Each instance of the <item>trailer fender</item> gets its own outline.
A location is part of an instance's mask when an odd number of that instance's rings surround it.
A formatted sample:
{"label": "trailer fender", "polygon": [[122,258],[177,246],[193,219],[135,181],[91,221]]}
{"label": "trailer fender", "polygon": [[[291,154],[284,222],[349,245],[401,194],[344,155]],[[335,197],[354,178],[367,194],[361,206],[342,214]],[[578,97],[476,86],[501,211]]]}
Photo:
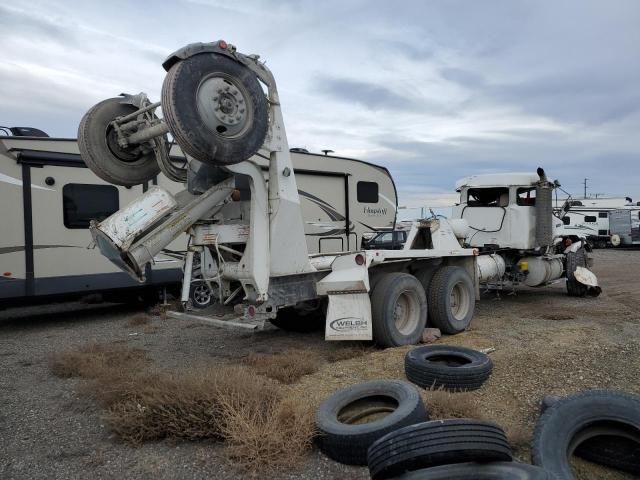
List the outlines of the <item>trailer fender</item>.
{"label": "trailer fender", "polygon": [[166,58],[162,64],[162,67],[168,72],[173,65],[179,61],[183,60],[198,54],[205,53],[215,53],[224,55],[235,60],[237,60],[234,54],[235,48],[229,45],[223,40],[219,40],[215,42],[205,43],[200,42],[192,43],[181,48],[172,53]]}

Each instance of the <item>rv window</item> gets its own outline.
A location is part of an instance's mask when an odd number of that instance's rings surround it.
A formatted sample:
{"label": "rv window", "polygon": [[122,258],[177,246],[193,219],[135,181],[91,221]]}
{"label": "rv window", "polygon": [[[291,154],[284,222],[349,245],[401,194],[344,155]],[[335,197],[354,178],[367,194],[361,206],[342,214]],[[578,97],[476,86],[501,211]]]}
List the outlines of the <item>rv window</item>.
{"label": "rv window", "polygon": [[570,225],[570,217],[566,216],[562,218],[563,224],[566,225]]}
{"label": "rv window", "polygon": [[500,188],[470,188],[468,191],[467,205],[473,207],[506,207],[509,203],[509,188],[498,187]]}
{"label": "rv window", "polygon": [[357,201],[361,203],[378,203],[378,184],[375,182],[358,181],[357,184]]}
{"label": "rv window", "polygon": [[585,216],[584,219],[585,222],[589,223],[593,223],[597,222],[597,218],[594,216]]}
{"label": "rv window", "polygon": [[608,213],[606,212],[599,212],[598,215],[599,218],[606,218],[608,217]]}
{"label": "rv window", "polygon": [[602,229],[601,228],[598,232],[598,235],[603,236],[607,236],[608,234],[608,230]]}
{"label": "rv window", "polygon": [[115,186],[109,185],[73,184],[66,184],[63,188],[63,215],[64,225],[68,228],[73,229],[88,228],[90,220],[95,220],[99,221],[103,220],[115,212],[119,209],[119,197],[118,190]]}
{"label": "rv window", "polygon": [[528,187],[526,188],[517,188],[517,205],[524,206],[535,206],[536,192],[536,187]]}

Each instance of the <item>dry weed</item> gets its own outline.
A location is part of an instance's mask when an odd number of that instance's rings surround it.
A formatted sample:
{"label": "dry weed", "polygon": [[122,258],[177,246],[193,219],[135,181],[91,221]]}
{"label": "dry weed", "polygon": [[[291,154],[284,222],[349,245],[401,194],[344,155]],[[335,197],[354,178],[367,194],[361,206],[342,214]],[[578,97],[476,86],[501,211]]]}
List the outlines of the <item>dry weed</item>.
{"label": "dry weed", "polygon": [[257,353],[251,354],[243,361],[248,365],[254,368],[258,374],[280,381],[281,383],[288,384],[294,383],[304,375],[312,374],[318,371],[323,362],[322,358],[318,353],[311,350],[303,349],[289,349],[284,351],[273,354],[267,354]]}
{"label": "dry weed", "polygon": [[462,418],[483,419],[484,417],[481,413],[471,392],[458,392],[456,393],[448,392],[441,387],[436,389],[425,390],[423,394],[428,411],[432,419]]}
{"label": "dry weed", "polygon": [[113,344],[97,344],[93,343],[75,349],[56,353],[50,356],[49,365],[51,372],[55,375],[62,378],[81,377],[88,379],[93,379],[105,377],[113,377],[116,373],[142,367],[147,363],[146,352],[140,349],[131,349]]}
{"label": "dry weed", "polygon": [[151,316],[146,313],[137,313],[128,319],[127,326],[132,327],[144,325],[150,324],[151,320]]}
{"label": "dry weed", "polygon": [[311,449],[315,429],[312,404],[280,397],[268,399],[258,408],[236,396],[222,396],[223,435],[227,443],[227,455],[235,466],[247,471],[273,472],[286,467],[290,468],[299,465],[307,452]]}
{"label": "dry weed", "polygon": [[358,343],[351,345],[340,345],[334,350],[329,351],[326,357],[329,362],[337,362],[363,356],[376,350],[372,347],[363,343]]}
{"label": "dry weed", "polygon": [[521,425],[516,425],[511,427],[507,427],[506,430],[507,437],[512,448],[517,451],[524,450],[528,450],[532,440],[532,431],[528,429]]}

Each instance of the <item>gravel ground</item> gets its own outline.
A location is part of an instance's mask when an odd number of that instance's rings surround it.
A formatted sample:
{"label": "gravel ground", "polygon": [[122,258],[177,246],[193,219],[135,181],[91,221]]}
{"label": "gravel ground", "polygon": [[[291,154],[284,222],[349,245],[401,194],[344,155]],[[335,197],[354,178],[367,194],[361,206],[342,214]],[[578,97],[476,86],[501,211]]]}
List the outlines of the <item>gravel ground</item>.
{"label": "gravel ground", "polygon": [[[209,364],[235,363],[251,352],[275,352],[294,347],[311,347],[323,354],[341,348],[340,344],[324,342],[321,334],[290,334],[272,328],[253,334],[224,330],[180,320],[154,318],[150,325],[130,326],[127,319],[141,311],[140,307],[71,303],[12,309],[0,312],[0,356],[3,362],[0,377],[0,479],[151,478],[158,479],[247,478],[227,462],[221,445],[205,442],[162,441],[133,448],[119,442],[101,422],[101,412],[92,400],[78,394],[78,380],[53,377],[47,368],[49,354],[89,343],[115,343],[145,349],[156,365],[169,368]],[[596,252],[595,268],[605,292],[598,299],[572,299],[565,296],[563,285],[500,296],[484,294],[469,332],[441,339],[441,343],[493,348],[494,374],[484,387],[473,394],[483,415],[509,428],[521,428],[530,433],[536,419],[540,399],[547,394],[566,394],[592,388],[610,388],[640,393],[640,319],[637,313],[640,308],[640,251],[605,250]],[[402,359],[407,347],[370,353],[362,357],[329,364],[289,388],[319,402],[336,388],[371,378],[402,378]],[[315,450],[299,470],[278,477],[296,479],[369,478],[365,468],[348,467],[332,462]],[[631,478],[585,464],[579,464],[580,478]],[[527,461],[529,451],[518,449],[518,456]]]}

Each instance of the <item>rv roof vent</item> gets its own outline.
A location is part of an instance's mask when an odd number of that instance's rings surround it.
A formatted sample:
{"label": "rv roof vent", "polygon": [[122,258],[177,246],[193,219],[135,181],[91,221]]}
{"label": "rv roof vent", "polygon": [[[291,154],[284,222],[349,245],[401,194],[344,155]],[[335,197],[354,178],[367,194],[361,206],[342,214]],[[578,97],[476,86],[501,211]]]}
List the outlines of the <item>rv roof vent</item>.
{"label": "rv roof vent", "polygon": [[304,148],[300,148],[296,147],[297,148],[290,148],[290,152],[295,153],[309,153],[309,151],[308,150]]}
{"label": "rv roof vent", "polygon": [[6,127],[0,126],[0,132],[8,136],[12,136],[45,137],[49,137],[49,135],[43,131],[39,129],[31,127]]}

